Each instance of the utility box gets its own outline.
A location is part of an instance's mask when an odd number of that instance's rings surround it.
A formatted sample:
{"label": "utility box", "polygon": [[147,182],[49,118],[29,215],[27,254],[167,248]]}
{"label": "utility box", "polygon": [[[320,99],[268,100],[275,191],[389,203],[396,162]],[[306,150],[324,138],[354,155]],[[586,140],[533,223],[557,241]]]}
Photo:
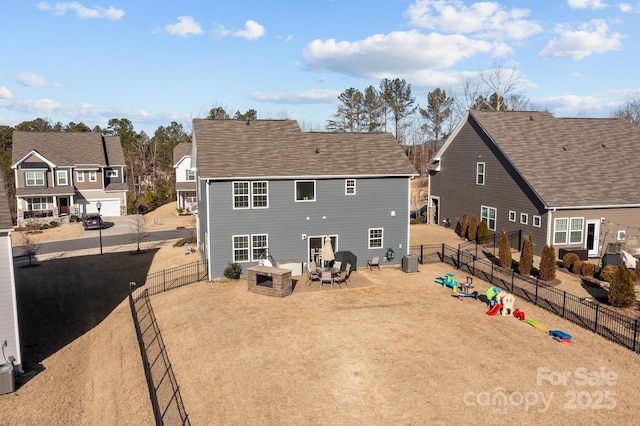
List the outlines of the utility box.
{"label": "utility box", "polygon": [[406,273],[411,273],[418,272],[418,258],[416,255],[410,254],[408,255],[403,256],[402,261],[402,270]]}
{"label": "utility box", "polygon": [[15,392],[15,384],[13,368],[12,364],[0,364],[0,395]]}

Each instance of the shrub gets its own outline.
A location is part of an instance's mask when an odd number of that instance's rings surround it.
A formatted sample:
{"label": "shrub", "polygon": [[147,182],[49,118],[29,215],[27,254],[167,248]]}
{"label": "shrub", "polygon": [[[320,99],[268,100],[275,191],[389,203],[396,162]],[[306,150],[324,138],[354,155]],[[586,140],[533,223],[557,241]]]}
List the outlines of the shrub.
{"label": "shrub", "polygon": [[175,243],[174,243],[173,247],[182,247],[187,244],[196,244],[197,240],[196,236],[192,235],[193,236],[186,237],[179,240]]}
{"label": "shrub", "polygon": [[80,220],[80,218],[76,215],[71,215],[70,218],[70,222],[72,223],[79,222]]}
{"label": "shrub", "polygon": [[586,262],[584,262],[581,269],[581,275],[588,277],[594,277],[596,268],[596,265],[592,263]]}
{"label": "shrub", "polygon": [[468,239],[471,241],[475,241],[476,239],[479,224],[478,217],[476,216],[472,216],[470,222],[467,232],[468,234]]}
{"label": "shrub", "polygon": [[617,269],[617,271],[613,278],[612,282],[610,284],[608,299],[610,304],[617,307],[624,308],[630,307],[634,305],[636,301],[634,284],[632,275],[623,262]]}
{"label": "shrub", "polygon": [[545,245],[542,251],[540,265],[540,279],[544,281],[551,281],[555,279],[556,275],[556,262],[555,249],[551,246]]}
{"label": "shrub", "polygon": [[617,267],[613,265],[606,265],[600,272],[600,278],[605,281],[612,283],[614,277],[617,272]]}
{"label": "shrub", "polygon": [[582,268],[585,262],[584,262],[580,260],[576,260],[572,265],[570,271],[577,275],[580,275],[581,273]]}
{"label": "shrub", "polygon": [[499,255],[500,263],[501,267],[510,269],[512,265],[512,257],[510,243],[509,239],[506,233],[502,229],[500,235]]}
{"label": "shrub", "polygon": [[533,265],[533,239],[530,233],[529,236],[525,239],[520,257],[520,260],[518,268],[521,275],[525,276],[529,276],[531,272]]}
{"label": "shrub", "polygon": [[51,221],[50,223],[49,221],[49,226],[52,228],[58,227],[59,226],[59,222],[55,221]]}
{"label": "shrub", "polygon": [[478,241],[480,244],[484,244],[488,242],[489,241],[490,231],[487,222],[483,220],[483,221],[480,222],[478,229],[477,235]]}
{"label": "shrub", "polygon": [[570,271],[572,271],[573,265],[576,261],[579,261],[579,258],[577,254],[573,253],[567,253],[563,256],[562,261],[564,266]]}
{"label": "shrub", "polygon": [[469,227],[468,218],[468,217],[467,213],[464,213],[462,219],[460,234],[460,235],[462,238],[466,238],[467,231]]}
{"label": "shrub", "polygon": [[240,264],[236,263],[229,263],[227,267],[225,269],[223,274],[226,278],[231,279],[238,280],[241,276],[242,271],[242,267]]}

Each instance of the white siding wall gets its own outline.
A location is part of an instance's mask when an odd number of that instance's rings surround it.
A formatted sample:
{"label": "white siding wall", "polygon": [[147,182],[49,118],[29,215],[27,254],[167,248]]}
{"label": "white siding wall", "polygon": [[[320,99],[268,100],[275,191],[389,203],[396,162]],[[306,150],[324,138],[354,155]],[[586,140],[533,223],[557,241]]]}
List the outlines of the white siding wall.
{"label": "white siding wall", "polygon": [[[21,359],[16,300],[15,289],[15,282],[13,264],[13,256],[10,236],[6,233],[0,233],[0,346],[6,340],[8,345],[4,349],[4,353],[7,359],[12,355],[16,360],[14,364],[19,371],[21,371]],[[5,363],[4,358],[0,357],[0,363]]]}

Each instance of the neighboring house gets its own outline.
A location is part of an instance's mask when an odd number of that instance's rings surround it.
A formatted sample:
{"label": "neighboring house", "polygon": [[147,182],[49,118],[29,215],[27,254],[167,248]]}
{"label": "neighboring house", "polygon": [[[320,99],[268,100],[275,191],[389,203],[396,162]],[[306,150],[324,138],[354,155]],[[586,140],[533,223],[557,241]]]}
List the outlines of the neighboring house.
{"label": "neighboring house", "polygon": [[0,364],[11,362],[16,371],[22,371],[22,366],[16,295],[13,257],[11,235],[13,228],[3,173],[0,173],[0,187],[5,195],[0,196],[0,345],[7,344],[2,349],[3,356],[0,360]]}
{"label": "neighboring house", "polygon": [[401,263],[401,255],[409,252],[410,179],[417,174],[398,142],[389,133],[326,133],[302,132],[294,120],[260,120],[252,121],[196,119],[193,123],[193,142],[198,198],[198,246],[209,263],[210,278],[220,277],[230,262],[240,263],[244,269],[257,264],[266,249],[278,261],[321,262],[326,235],[330,237],[334,251],[349,251],[357,256],[357,266],[366,266],[368,259],[378,255],[383,260],[389,248],[395,253],[389,263]]}
{"label": "neighboring house", "polygon": [[637,163],[640,153],[640,130],[625,120],[611,119],[556,118],[547,112],[495,112],[471,111],[459,124],[440,150],[430,167],[429,206],[431,221],[456,227],[464,214],[486,220],[492,232],[523,230],[523,238],[532,233],[535,253],[539,255],[545,245],[552,245],[557,249],[587,249],[589,257],[600,257],[610,243],[619,243],[632,253],[640,246],[640,168]]}
{"label": "neighboring house", "polygon": [[191,155],[192,143],[180,143],[174,147],[173,158],[175,174],[175,184],[177,200],[177,208],[192,212],[197,210],[196,185],[195,172],[191,165]]}
{"label": "neighboring house", "polygon": [[106,137],[94,132],[29,132],[13,131],[12,167],[15,171],[17,203],[17,222],[19,227],[31,222],[46,222],[63,220],[69,216],[83,216],[88,213],[97,212],[96,202],[102,202],[101,213],[104,217],[126,215],[127,201],[127,187],[125,179],[125,160],[119,137]]}

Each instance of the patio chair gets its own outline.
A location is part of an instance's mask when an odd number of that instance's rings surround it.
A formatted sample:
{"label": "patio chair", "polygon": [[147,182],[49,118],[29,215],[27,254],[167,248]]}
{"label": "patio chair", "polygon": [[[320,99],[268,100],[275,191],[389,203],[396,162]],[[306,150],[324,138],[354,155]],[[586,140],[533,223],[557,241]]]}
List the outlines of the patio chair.
{"label": "patio chair", "polygon": [[351,271],[351,264],[347,263],[345,270],[341,272],[339,276],[335,279],[336,282],[341,283],[345,282],[345,285],[348,285],[348,283]]}
{"label": "patio chair", "polygon": [[333,265],[333,269],[338,271],[341,270],[342,261],[334,261]]}
{"label": "patio chair", "polygon": [[332,289],[334,279],[332,273],[329,271],[323,271],[320,278],[321,288],[324,284],[325,283],[330,283]]}
{"label": "patio chair", "polygon": [[315,269],[311,269],[311,265],[309,265],[307,271],[307,282],[309,286],[310,286],[313,281],[320,281],[320,274]]}
{"label": "patio chair", "polygon": [[372,259],[368,260],[367,264],[370,270],[374,269],[373,268],[373,267],[377,267],[379,271],[380,270],[379,261],[380,263],[380,258],[378,257],[373,257]]}
{"label": "patio chair", "polygon": [[319,274],[319,270],[315,261],[311,261],[310,263],[309,261],[309,267],[310,271],[314,272]]}

